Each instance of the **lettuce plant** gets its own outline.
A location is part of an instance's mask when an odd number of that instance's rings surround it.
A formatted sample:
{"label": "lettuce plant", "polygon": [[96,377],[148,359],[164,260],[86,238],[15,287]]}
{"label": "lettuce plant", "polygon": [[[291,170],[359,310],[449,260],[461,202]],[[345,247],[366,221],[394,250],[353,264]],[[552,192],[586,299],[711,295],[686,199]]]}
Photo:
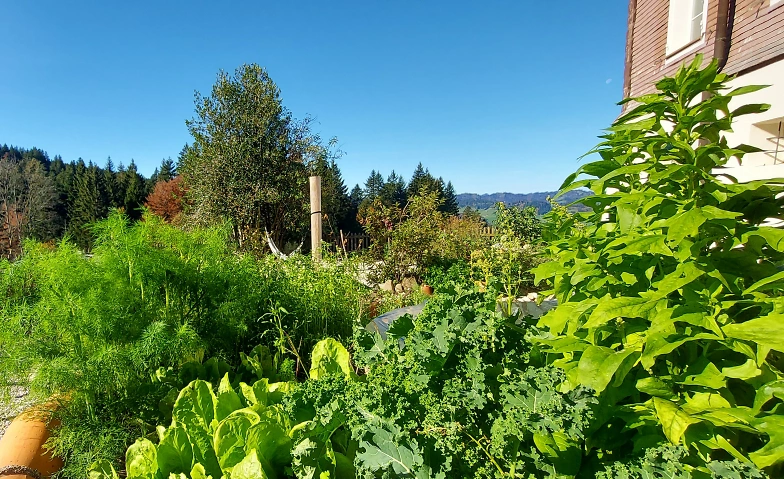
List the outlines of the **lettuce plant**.
{"label": "lettuce plant", "polygon": [[[206,478],[259,479],[296,476],[301,478],[316,477],[353,477],[352,458],[346,441],[331,438],[342,424],[335,421],[326,425],[313,420],[298,421],[284,410],[282,402],[298,385],[294,382],[271,382],[266,377],[251,385],[241,382],[233,388],[227,371],[215,391],[209,382],[199,379],[194,380],[181,390],[174,404],[170,427],[157,427],[157,444],[148,438],[141,438],[128,448],[125,460],[128,479]],[[310,375],[314,380],[336,374],[342,377],[354,377],[347,350],[333,338],[318,343],[314,349]],[[88,476],[92,479],[113,479],[119,476],[109,461],[99,461],[92,466]],[[243,358],[248,364],[260,366],[257,353]]]}

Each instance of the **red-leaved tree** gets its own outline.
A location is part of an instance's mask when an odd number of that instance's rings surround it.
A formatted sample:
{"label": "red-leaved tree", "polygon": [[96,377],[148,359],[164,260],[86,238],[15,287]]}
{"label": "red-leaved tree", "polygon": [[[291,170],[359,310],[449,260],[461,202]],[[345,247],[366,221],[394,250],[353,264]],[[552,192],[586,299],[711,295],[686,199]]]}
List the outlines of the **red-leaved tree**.
{"label": "red-leaved tree", "polygon": [[182,177],[178,176],[173,179],[168,181],[161,181],[157,182],[153,190],[146,199],[146,205],[151,212],[161,217],[168,222],[177,222],[183,210],[185,202],[185,194],[186,190],[182,182]]}

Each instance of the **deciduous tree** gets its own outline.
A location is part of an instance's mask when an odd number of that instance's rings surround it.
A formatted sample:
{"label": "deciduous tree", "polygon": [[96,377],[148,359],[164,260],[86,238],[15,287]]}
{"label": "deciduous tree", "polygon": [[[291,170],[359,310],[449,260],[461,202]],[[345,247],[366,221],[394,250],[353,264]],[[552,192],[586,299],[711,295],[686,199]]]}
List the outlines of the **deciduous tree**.
{"label": "deciduous tree", "polygon": [[264,69],[256,64],[241,66],[231,75],[221,70],[209,96],[196,95],[196,116],[185,123],[193,137],[193,143],[186,151],[179,166],[194,202],[194,217],[204,222],[210,222],[220,217],[228,217],[234,222],[234,237],[240,245],[259,231],[268,230],[279,245],[283,240],[301,237],[307,216],[306,204],[307,172],[305,165],[317,153],[313,148],[318,146],[309,129],[309,121],[297,123],[282,103],[279,89]]}

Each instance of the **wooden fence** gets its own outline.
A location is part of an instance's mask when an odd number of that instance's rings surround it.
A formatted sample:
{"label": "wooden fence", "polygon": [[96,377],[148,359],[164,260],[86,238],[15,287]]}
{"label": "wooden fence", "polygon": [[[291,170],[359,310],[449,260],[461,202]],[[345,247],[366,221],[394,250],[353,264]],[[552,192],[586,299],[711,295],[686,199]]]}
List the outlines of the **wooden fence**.
{"label": "wooden fence", "polygon": [[[335,245],[339,250],[344,248],[347,253],[359,251],[368,248],[371,243],[371,239],[369,235],[362,233],[350,233],[342,235],[343,241],[343,245],[342,247],[338,240]],[[481,235],[492,239],[499,234],[498,233],[495,227],[491,226],[487,226],[481,228]]]}

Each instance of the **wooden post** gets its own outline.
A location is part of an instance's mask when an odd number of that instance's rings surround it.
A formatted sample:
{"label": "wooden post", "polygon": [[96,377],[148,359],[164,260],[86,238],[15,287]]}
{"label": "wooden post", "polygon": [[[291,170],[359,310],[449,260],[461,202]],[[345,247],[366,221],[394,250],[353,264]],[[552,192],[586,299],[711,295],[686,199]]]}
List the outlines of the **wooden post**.
{"label": "wooden post", "polygon": [[315,262],[321,260],[322,221],[321,200],[321,178],[318,176],[310,176],[310,207],[311,215],[310,219],[311,225],[311,246],[312,258]]}

